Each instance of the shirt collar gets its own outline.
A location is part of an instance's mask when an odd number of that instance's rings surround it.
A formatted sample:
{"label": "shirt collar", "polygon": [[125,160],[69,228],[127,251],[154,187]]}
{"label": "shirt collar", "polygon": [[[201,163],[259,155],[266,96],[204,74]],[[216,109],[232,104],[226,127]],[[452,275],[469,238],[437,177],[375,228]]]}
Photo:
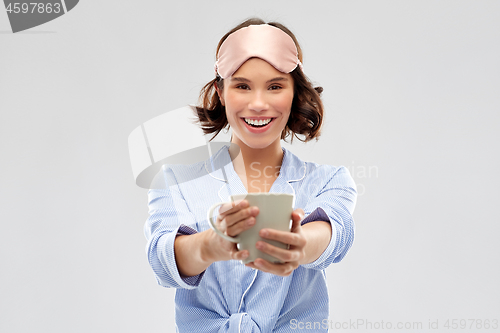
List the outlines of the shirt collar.
{"label": "shirt collar", "polygon": [[[205,161],[205,167],[208,174],[213,178],[221,182],[221,187],[219,191],[219,196],[222,201],[226,201],[230,195],[243,193],[247,192],[235,170],[228,151],[228,146],[224,146],[215,154],[210,159],[210,164]],[[289,193],[294,194],[294,190],[290,184],[301,180],[305,177],[306,168],[306,164],[286,148],[282,147],[284,154],[279,175],[273,184],[270,190],[271,193]],[[211,173],[210,170],[216,170]]]}

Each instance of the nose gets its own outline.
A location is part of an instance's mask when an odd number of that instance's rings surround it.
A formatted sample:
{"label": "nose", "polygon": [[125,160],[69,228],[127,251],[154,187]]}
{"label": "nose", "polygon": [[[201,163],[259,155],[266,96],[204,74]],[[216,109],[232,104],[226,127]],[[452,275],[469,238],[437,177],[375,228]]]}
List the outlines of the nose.
{"label": "nose", "polygon": [[258,112],[260,112],[268,109],[268,103],[263,92],[256,90],[251,96],[251,98],[249,104],[249,109]]}

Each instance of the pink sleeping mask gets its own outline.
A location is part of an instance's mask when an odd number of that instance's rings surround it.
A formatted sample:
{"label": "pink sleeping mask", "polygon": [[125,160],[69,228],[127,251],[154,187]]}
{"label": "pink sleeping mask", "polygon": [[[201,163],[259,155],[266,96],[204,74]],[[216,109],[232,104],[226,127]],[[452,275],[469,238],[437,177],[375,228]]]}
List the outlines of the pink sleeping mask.
{"label": "pink sleeping mask", "polygon": [[224,79],[229,77],[235,73],[244,62],[253,57],[256,57],[264,60],[281,72],[285,73],[289,73],[295,69],[298,64],[302,70],[302,64],[299,60],[296,46],[292,38],[286,33],[280,29],[267,24],[260,25],[252,25],[240,29],[228,36],[221,46],[218,53],[218,59],[215,64],[215,72]]}

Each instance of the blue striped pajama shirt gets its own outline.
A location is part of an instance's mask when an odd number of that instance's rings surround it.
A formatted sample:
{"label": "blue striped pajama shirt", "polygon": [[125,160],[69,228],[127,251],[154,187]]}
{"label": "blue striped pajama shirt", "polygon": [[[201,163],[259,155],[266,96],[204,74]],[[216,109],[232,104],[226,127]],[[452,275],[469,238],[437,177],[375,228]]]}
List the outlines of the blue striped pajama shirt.
{"label": "blue striped pajama shirt", "polygon": [[[174,242],[177,235],[189,235],[209,229],[206,214],[210,206],[221,201],[227,202],[230,195],[248,192],[234,170],[227,146],[223,146],[210,160],[190,165],[167,165],[162,170],[167,189],[148,190],[149,216],[145,225],[145,235],[148,241],[146,248],[148,259],[160,286],[176,288],[175,304],[176,332],[283,332],[298,331],[292,329],[292,323],[323,322],[328,319],[329,302],[325,270],[331,263],[339,262],[348,253],[354,238],[354,221],[352,216],[356,201],[356,185],[346,168],[301,161],[298,157],[285,148],[280,174],[271,187],[270,192],[295,194],[294,209],[302,208],[306,214],[302,224],[319,220],[330,222],[332,229],[332,237],[325,251],[314,262],[300,266],[287,278],[252,269],[235,260],[215,262],[199,275],[189,277],[180,275],[175,261]],[[327,328],[323,324],[314,332],[326,332]]]}

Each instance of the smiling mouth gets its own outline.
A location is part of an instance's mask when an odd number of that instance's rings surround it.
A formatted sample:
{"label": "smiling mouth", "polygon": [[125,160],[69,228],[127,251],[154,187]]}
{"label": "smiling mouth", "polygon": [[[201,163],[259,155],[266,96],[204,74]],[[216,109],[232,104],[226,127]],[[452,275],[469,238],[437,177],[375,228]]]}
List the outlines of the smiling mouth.
{"label": "smiling mouth", "polygon": [[242,118],[244,122],[250,126],[255,128],[259,128],[264,127],[270,124],[275,118],[268,118],[265,120],[255,120],[244,118]]}

